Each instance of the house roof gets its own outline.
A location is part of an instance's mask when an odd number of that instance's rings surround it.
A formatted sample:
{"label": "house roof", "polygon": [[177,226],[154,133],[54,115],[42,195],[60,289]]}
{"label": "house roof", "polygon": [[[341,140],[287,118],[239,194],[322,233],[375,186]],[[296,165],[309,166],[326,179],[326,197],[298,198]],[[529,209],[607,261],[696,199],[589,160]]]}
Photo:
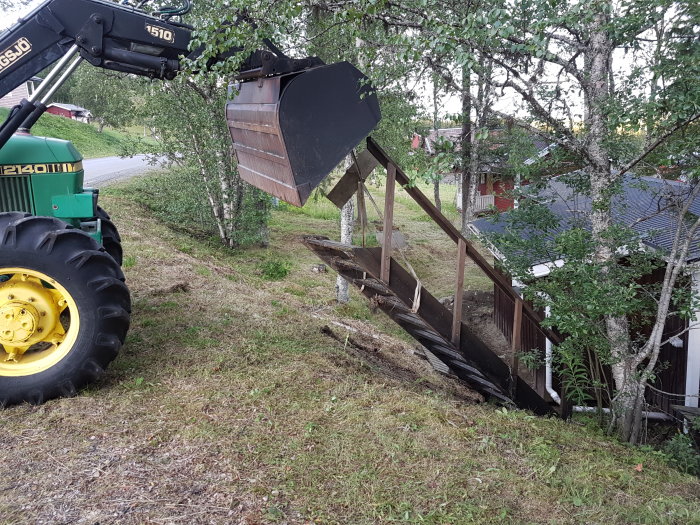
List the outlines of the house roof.
{"label": "house roof", "polygon": [[433,154],[435,150],[434,144],[438,139],[442,138],[446,139],[455,144],[459,147],[461,140],[462,130],[461,126],[456,128],[443,128],[435,130],[431,130],[425,138],[425,148],[429,154]]}
{"label": "house roof", "polygon": [[[687,200],[692,189],[687,183],[649,177],[638,177],[628,173],[623,178],[621,191],[613,199],[613,220],[618,224],[632,228],[639,236],[640,240],[649,247],[664,252],[671,251],[675,233],[679,227],[687,227],[687,223],[680,223],[677,216],[678,210],[671,204]],[[586,195],[573,189],[571,185],[566,183],[567,179],[582,172],[574,172],[550,179],[543,191],[537,194],[537,199],[545,203],[559,220],[559,224],[546,233],[533,229],[518,232],[521,238],[527,239],[557,234],[574,227],[582,227],[590,230],[589,213],[591,209],[591,199]],[[480,219],[473,222],[472,227],[477,233],[494,243],[493,247],[498,251],[498,240],[491,235],[507,233],[510,229],[508,217],[509,211],[493,218]],[[700,260],[700,238],[696,237],[689,248],[687,262]],[[700,216],[700,196],[689,206],[689,213],[697,217]],[[546,260],[533,260],[531,265],[553,262]]]}
{"label": "house roof", "polygon": [[[441,139],[446,139],[455,145],[455,151],[461,151],[461,140],[463,131],[461,127],[454,127],[452,128],[441,128],[436,130],[432,130],[424,137],[417,135],[413,136],[412,148],[418,148],[420,145],[420,138],[423,138],[423,145],[428,154],[435,154],[435,143]],[[537,152],[532,158],[525,161],[528,165],[533,163],[548,155],[556,148],[556,144],[543,138],[533,134],[531,137],[532,144]],[[503,128],[493,128],[489,131],[498,137],[504,130]]]}
{"label": "house roof", "polygon": [[90,112],[87,109],[76,105],[71,104],[59,103],[52,103],[47,107],[56,107],[67,110],[71,111],[80,112]]}

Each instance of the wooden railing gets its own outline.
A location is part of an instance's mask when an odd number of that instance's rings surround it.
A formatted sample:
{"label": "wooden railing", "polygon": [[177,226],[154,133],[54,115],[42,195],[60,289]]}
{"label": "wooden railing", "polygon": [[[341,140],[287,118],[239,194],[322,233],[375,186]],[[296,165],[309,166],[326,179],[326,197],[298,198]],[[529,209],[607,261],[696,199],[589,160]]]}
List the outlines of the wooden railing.
{"label": "wooden railing", "polygon": [[[452,342],[459,347],[461,329],[462,301],[457,298],[463,297],[464,287],[464,273],[466,257],[470,258],[475,264],[494,284],[501,292],[513,300],[514,306],[513,332],[511,340],[512,358],[510,365],[512,385],[517,385],[519,365],[519,355],[522,348],[522,322],[526,320],[554,344],[558,344],[562,341],[560,335],[540,325],[540,316],[513,289],[511,281],[503,274],[495,269],[479,252],[475,246],[439,211],[425,194],[412,184],[407,176],[396,163],[372,138],[367,138],[367,150],[387,171],[383,232],[385,236],[382,246],[381,269],[381,280],[390,284],[390,265],[392,250],[393,215],[396,183],[400,185],[426,213],[457,245],[457,255],[455,285],[455,297],[452,324]],[[562,394],[562,402],[557,412],[564,417],[568,417],[570,408]],[[543,390],[540,395],[545,398]]]}
{"label": "wooden railing", "polygon": [[495,196],[492,194],[488,195],[477,195],[475,199],[474,206],[474,212],[478,213],[479,212],[485,211],[489,209],[494,206],[495,200]]}

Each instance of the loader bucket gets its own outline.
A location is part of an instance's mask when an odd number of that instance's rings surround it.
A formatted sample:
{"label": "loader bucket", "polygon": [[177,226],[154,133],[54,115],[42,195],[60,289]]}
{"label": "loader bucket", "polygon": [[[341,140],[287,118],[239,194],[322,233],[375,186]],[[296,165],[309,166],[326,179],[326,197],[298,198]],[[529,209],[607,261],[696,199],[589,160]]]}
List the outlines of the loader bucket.
{"label": "loader bucket", "polygon": [[296,206],[302,206],[313,190],[377,125],[381,116],[376,94],[372,93],[365,76],[347,61],[308,69],[302,72],[244,82],[237,87],[238,93],[226,106],[227,121],[238,159],[239,173],[244,180],[266,192]]}

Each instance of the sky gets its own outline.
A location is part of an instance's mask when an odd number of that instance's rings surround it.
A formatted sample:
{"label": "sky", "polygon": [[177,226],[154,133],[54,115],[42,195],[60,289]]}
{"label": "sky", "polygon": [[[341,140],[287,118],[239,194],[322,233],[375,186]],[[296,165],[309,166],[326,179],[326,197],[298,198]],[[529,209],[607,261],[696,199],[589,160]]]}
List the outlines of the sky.
{"label": "sky", "polygon": [[2,13],[2,17],[0,19],[0,30],[6,29],[15,23],[19,17],[30,12],[33,9],[42,3],[45,0],[31,0],[28,5],[21,7],[21,8],[8,11]]}
{"label": "sky", "polygon": [[[515,92],[507,90],[503,93],[499,93],[492,108],[496,111],[518,117],[524,117],[528,113],[519,105],[520,97]],[[32,0],[20,8],[2,13],[0,20],[0,31],[9,27],[15,23],[19,17],[27,14],[46,0]],[[432,86],[429,79],[416,84],[415,79],[406,83],[416,90],[426,115],[432,115],[433,108]],[[440,118],[461,113],[461,99],[455,95],[442,98],[439,111]],[[620,50],[615,50],[614,63],[620,71],[628,70],[631,66],[631,57]],[[580,104],[575,101],[575,95],[568,101],[573,103],[573,108],[575,112]]]}

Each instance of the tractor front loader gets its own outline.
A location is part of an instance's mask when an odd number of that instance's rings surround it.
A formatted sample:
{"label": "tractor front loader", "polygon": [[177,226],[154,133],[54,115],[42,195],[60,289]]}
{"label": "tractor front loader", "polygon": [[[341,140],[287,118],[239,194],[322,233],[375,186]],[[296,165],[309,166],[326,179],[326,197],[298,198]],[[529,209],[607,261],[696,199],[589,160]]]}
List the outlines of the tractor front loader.
{"label": "tractor front loader", "polygon": [[[95,0],[48,0],[0,36],[0,98],[52,64],[56,65],[29,98],[16,105],[0,129],[0,406],[26,401],[37,404],[54,397],[72,395],[102,374],[124,343],[130,320],[130,296],[120,267],[122,252],[119,235],[108,214],[98,206],[98,190],[84,187],[82,157],[69,141],[32,136],[30,132],[56,91],[83,61],[101,68],[167,81],[179,74],[181,57],[197,55],[189,50],[192,28],[178,20],[190,10],[189,1],[180,9],[170,7],[150,14],[138,7]],[[375,127],[381,117],[376,95],[370,91],[366,77],[348,62],[326,65],[316,57],[294,59],[286,56],[268,41],[267,48],[248,55],[232,85],[234,96],[224,109],[238,157],[241,178],[291,204],[302,205],[321,180]]]}

